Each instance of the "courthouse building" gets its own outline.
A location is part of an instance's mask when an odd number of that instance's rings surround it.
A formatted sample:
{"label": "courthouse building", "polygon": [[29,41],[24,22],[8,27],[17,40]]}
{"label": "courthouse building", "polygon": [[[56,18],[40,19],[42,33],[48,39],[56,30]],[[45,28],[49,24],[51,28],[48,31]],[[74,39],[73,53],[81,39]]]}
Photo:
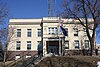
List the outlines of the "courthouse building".
{"label": "courthouse building", "polygon": [[[16,59],[22,57],[20,56],[25,56],[25,58],[30,57],[36,54],[37,54],[38,50],[40,50],[40,48],[43,52],[43,56],[44,56],[49,53],[61,54],[67,51],[68,50],[77,50],[88,49],[90,48],[90,44],[86,34],[86,31],[84,27],[80,24],[78,20],[76,20],[73,18],[66,18],[68,19],[61,18],[61,20],[59,20],[59,17],[44,17],[40,19],[10,19],[9,22],[9,34],[11,34],[13,32],[12,36],[10,35],[11,36],[9,44],[7,49],[11,56],[9,57],[14,57]],[[65,37],[59,26],[59,23],[62,23],[63,25],[63,27],[66,31],[66,35],[67,34]],[[88,20],[91,21],[91,19]],[[14,29],[13,30],[13,31],[10,30]]]}

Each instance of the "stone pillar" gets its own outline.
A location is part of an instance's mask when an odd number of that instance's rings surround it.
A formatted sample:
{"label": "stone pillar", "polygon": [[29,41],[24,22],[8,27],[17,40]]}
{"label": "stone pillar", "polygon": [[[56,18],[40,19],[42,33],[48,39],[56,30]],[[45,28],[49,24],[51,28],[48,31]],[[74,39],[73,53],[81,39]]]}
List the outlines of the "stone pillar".
{"label": "stone pillar", "polygon": [[43,40],[43,55],[44,57],[47,53],[46,42],[46,40]]}
{"label": "stone pillar", "polygon": [[65,38],[62,38],[62,55],[64,55],[65,51],[64,46],[65,48],[65,43],[64,45],[65,41]]}

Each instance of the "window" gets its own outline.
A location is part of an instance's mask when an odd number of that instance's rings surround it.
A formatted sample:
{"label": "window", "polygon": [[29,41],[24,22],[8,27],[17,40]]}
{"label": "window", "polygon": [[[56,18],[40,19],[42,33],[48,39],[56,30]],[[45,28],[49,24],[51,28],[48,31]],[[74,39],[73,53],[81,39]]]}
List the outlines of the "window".
{"label": "window", "polygon": [[26,54],[26,58],[30,58],[31,56],[31,54]]}
{"label": "window", "polygon": [[67,41],[69,40],[65,41],[65,49],[69,49],[69,41]]}
{"label": "window", "polygon": [[84,40],[86,50],[87,49],[89,48],[89,40]]}
{"label": "window", "polygon": [[86,28],[83,28],[84,34],[84,36],[87,36],[86,32]]}
{"label": "window", "polygon": [[20,54],[17,54],[15,58],[16,60],[20,58]]}
{"label": "window", "polygon": [[42,35],[41,29],[38,29],[38,37],[41,37]]}
{"label": "window", "polygon": [[31,37],[31,31],[32,33],[31,29],[27,29],[27,37]]}
{"label": "window", "polygon": [[17,29],[17,37],[21,37],[21,29]]}
{"label": "window", "polygon": [[75,48],[79,48],[79,40],[74,40],[74,42]]}
{"label": "window", "polygon": [[50,27],[48,28],[49,30],[49,34],[57,34],[58,30],[57,31],[57,27]]}
{"label": "window", "polygon": [[21,42],[22,41],[16,41],[16,50],[20,50]]}
{"label": "window", "polygon": [[78,28],[74,28],[74,36],[78,36]]}
{"label": "window", "polygon": [[31,41],[27,41],[27,50],[31,50]]}

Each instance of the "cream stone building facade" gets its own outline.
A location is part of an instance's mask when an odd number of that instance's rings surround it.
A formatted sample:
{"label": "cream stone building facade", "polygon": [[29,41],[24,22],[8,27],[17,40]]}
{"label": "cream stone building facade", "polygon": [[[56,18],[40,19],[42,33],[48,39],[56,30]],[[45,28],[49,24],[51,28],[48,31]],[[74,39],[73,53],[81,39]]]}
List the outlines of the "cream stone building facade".
{"label": "cream stone building facade", "polygon": [[[14,28],[14,33],[12,37],[11,36],[11,41],[10,41],[7,49],[8,51],[11,55],[11,56],[15,57],[15,59],[19,58],[24,55],[25,55],[26,58],[32,56],[37,53],[39,49],[41,49],[43,50],[43,56],[44,56],[49,53],[59,54],[63,54],[64,53],[68,50],[77,50],[88,49],[90,48],[89,41],[87,37],[85,29],[79,22],[79,21],[72,18],[64,19],[62,17],[60,21],[59,19],[59,17],[44,17],[41,19],[10,19],[9,22],[9,28]],[[66,31],[67,32],[67,36],[64,36],[63,32],[61,32],[61,30],[59,26],[59,23],[61,22],[63,23],[63,27]],[[39,44],[42,47],[40,48],[39,48]],[[9,29],[9,33],[11,33],[10,31]],[[90,20],[91,22],[91,19]]]}
{"label": "cream stone building facade", "polygon": [[[37,53],[37,50],[38,44],[41,40],[41,35],[42,34],[38,35],[38,32],[42,32],[40,31],[41,29],[40,24],[42,19],[10,19],[9,22],[9,28],[12,28],[14,32],[14,33],[11,38],[8,38],[12,40],[9,42],[8,49],[10,55],[14,57],[15,57],[15,59],[19,58],[25,55],[26,58],[31,56]],[[9,32],[10,33],[13,33],[11,32],[10,31],[9,29]]]}

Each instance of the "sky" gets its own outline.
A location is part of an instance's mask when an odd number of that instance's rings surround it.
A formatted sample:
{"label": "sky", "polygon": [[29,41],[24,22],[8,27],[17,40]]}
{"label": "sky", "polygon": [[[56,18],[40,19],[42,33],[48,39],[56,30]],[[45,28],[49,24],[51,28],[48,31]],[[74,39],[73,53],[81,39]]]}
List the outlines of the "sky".
{"label": "sky", "polygon": [[[9,9],[10,12],[9,12],[11,16],[9,17],[18,18],[40,18],[48,16],[48,0],[7,0]],[[56,0],[56,5],[60,3],[60,0]]]}
{"label": "sky", "polygon": [[[41,18],[49,16],[48,15],[48,0],[6,0],[8,5],[9,11],[9,18]],[[55,12],[56,11],[58,10],[61,9],[61,4],[62,0],[55,0],[56,8]],[[99,43],[100,45],[100,42],[99,37],[96,37],[97,43]]]}

